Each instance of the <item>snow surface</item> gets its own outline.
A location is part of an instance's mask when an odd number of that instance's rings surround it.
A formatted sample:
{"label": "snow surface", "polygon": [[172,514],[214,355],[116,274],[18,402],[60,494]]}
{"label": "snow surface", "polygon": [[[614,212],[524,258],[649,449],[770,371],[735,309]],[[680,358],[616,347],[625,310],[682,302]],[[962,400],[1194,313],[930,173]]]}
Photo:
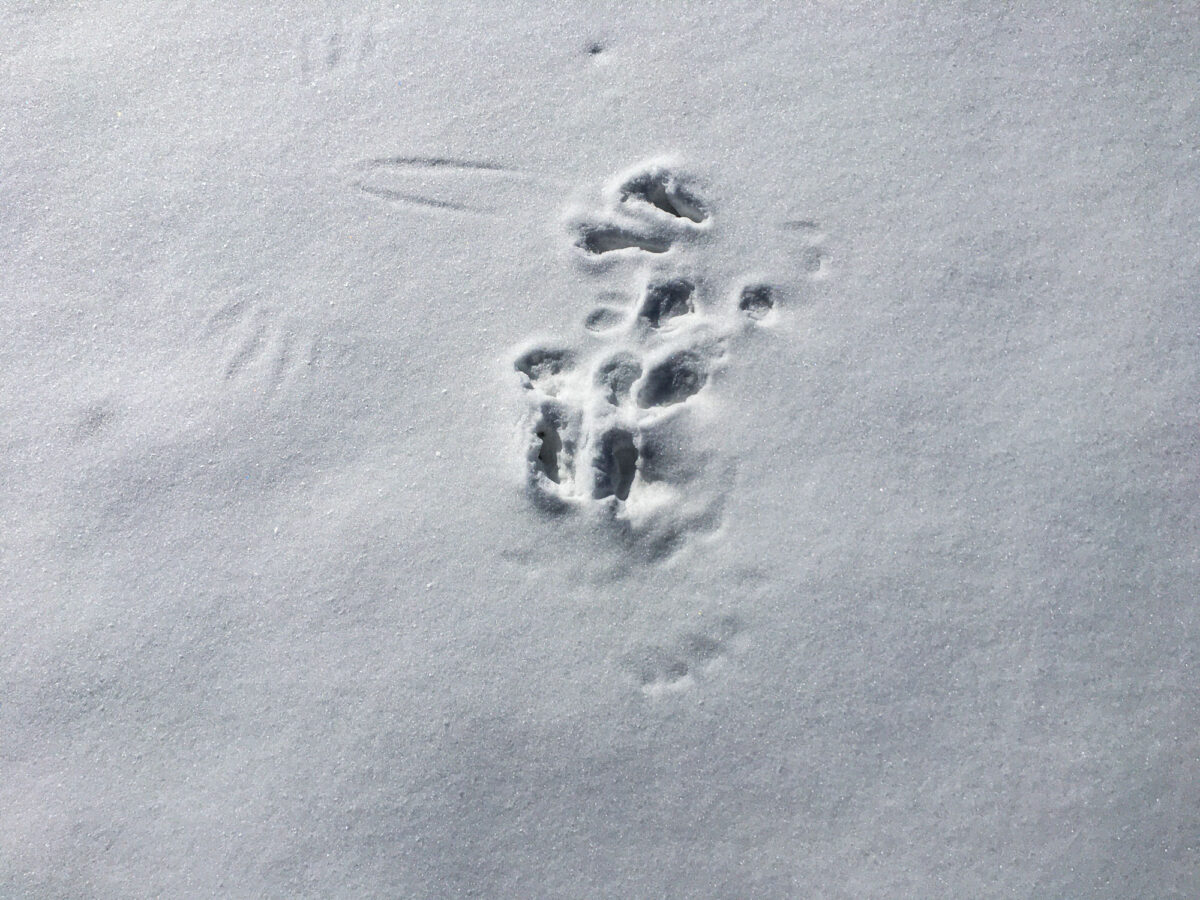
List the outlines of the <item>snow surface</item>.
{"label": "snow surface", "polygon": [[1200,18],[1193,3],[404,3],[9,3],[0,8],[0,404],[0,897],[1193,898],[1200,895],[1200,501],[1200,221]]}

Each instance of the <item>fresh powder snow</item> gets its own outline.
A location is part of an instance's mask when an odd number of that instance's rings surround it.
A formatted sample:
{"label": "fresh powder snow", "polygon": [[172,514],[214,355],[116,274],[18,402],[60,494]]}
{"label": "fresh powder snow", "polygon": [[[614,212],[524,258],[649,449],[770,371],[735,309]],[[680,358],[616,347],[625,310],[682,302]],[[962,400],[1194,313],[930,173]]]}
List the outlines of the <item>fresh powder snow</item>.
{"label": "fresh powder snow", "polygon": [[1200,892],[1200,21],[1194,3],[623,2],[64,3],[11,0],[0,14],[0,898],[1020,898],[1193,900]]}

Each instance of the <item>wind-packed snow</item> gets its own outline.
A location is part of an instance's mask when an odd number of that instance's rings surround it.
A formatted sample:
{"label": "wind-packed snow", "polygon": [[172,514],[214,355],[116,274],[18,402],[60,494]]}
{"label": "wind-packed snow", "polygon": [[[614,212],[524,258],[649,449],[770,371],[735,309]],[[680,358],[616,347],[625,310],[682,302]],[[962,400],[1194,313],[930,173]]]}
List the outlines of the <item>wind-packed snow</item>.
{"label": "wind-packed snow", "polygon": [[1200,18],[1190,3],[482,3],[23,3],[0,7],[0,897],[1193,898],[1200,895],[1200,137]]}

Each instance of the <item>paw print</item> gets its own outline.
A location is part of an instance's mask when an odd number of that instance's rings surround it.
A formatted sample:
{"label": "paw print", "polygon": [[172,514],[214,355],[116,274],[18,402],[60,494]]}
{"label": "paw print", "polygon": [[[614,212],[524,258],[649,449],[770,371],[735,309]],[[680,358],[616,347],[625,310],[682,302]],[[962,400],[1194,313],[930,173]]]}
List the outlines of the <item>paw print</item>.
{"label": "paw print", "polygon": [[377,56],[378,38],[374,24],[369,21],[356,23],[345,23],[306,34],[300,42],[298,49],[301,83],[310,86],[341,73],[349,72],[364,67]]}
{"label": "paw print", "polygon": [[646,697],[656,697],[683,692],[711,679],[718,669],[738,650],[744,648],[743,626],[736,616],[724,616],[699,628],[683,632],[667,643],[641,646],[624,655],[620,662],[626,674]]}
{"label": "paw print", "polygon": [[600,216],[586,216],[571,224],[576,236],[575,245],[586,254],[595,257],[628,250],[657,254],[667,253],[678,243],[703,234],[711,228],[711,217],[706,203],[701,200],[685,178],[664,163],[652,163],[631,172],[619,179],[615,188],[609,188],[607,207]]}
{"label": "paw print", "polygon": [[720,497],[689,484],[705,465],[689,441],[689,413],[707,404],[715,377],[727,363],[732,336],[768,323],[776,313],[776,287],[755,280],[724,291],[704,278],[702,261],[681,251],[701,243],[715,221],[712,206],[684,173],[662,162],[643,165],[613,180],[599,212],[568,220],[575,252],[586,267],[603,260],[605,273],[623,265],[635,269],[636,297],[611,289],[598,294],[596,305],[583,317],[584,341],[541,341],[519,347],[512,364],[526,399],[521,441],[527,482],[533,500],[546,509],[596,512],[633,534],[673,546],[692,529],[714,523]]}

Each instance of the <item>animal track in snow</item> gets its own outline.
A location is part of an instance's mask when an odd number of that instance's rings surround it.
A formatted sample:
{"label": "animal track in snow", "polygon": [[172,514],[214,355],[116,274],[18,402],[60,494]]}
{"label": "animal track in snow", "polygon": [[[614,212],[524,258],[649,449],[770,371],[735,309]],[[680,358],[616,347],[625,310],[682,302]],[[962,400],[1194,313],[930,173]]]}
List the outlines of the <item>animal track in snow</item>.
{"label": "animal track in snow", "polygon": [[604,390],[607,401],[614,406],[620,406],[629,395],[633,384],[641,377],[643,369],[641,362],[633,353],[622,350],[599,364],[596,370],[596,386]]}
{"label": "animal track in snow", "polygon": [[[561,509],[602,505],[618,519],[641,523],[672,504],[671,498],[686,479],[687,467],[662,466],[659,446],[674,417],[704,390],[724,354],[724,341],[711,319],[693,305],[694,288],[681,289],[676,285],[664,296],[662,281],[650,281],[632,308],[623,313],[606,306],[605,330],[593,332],[596,348],[577,348],[546,341],[529,345],[514,354],[512,366],[527,398],[525,451],[530,489],[543,505]],[[595,310],[585,318],[584,327],[595,326]]]}
{"label": "animal track in snow", "polygon": [[795,233],[799,240],[799,245],[796,249],[798,254],[798,261],[808,277],[814,280],[820,280],[828,276],[829,253],[824,244],[825,235],[822,234],[820,226],[817,222],[809,219],[787,220],[780,225],[783,230]]}
{"label": "animal track in snow", "polygon": [[600,257],[619,252],[662,254],[708,230],[711,218],[708,207],[684,176],[661,162],[640,167],[620,178],[606,191],[606,211],[600,216],[589,215],[573,224],[577,247],[590,257]]}
{"label": "animal track in snow", "polygon": [[689,314],[695,311],[692,297],[695,290],[694,284],[684,278],[674,278],[663,281],[653,282],[648,285],[638,316],[653,328],[659,328],[669,323],[671,319]]}
{"label": "animal track in snow", "polygon": [[701,628],[685,631],[665,645],[646,645],[626,654],[621,660],[622,666],[644,695],[651,697],[684,691],[707,679],[734,651],[743,627],[735,616],[725,616]]}
{"label": "animal track in snow", "polygon": [[315,347],[299,348],[294,337],[266,307],[245,301],[238,301],[226,305],[209,317],[205,332],[207,338],[220,344],[221,365],[220,372],[222,380],[231,385],[246,380],[253,385],[253,391],[265,394],[275,392],[291,379],[302,374],[311,363]]}
{"label": "animal track in snow", "polygon": [[591,332],[599,334],[612,330],[622,324],[626,317],[625,312],[613,306],[600,304],[587,315],[584,324],[586,329]]}
{"label": "animal track in snow", "polygon": [[[587,338],[576,342],[537,342],[520,347],[512,356],[514,371],[525,392],[526,412],[522,424],[522,445],[529,491],[543,508],[596,512],[656,554],[674,549],[689,531],[717,524],[718,491],[699,484],[709,461],[694,447],[689,431],[694,411],[711,404],[706,397],[726,359],[732,336],[764,324],[778,312],[774,286],[758,279],[729,291],[704,279],[697,252],[687,256],[688,266],[664,265],[700,239],[714,225],[714,208],[686,175],[663,163],[651,163],[613,179],[601,210],[567,219],[582,263],[607,254],[617,265],[633,265],[639,289],[636,297],[614,290],[601,291],[582,322]],[[613,268],[607,265],[593,273],[599,277]]]}
{"label": "animal track in snow", "polygon": [[638,407],[645,408],[667,406],[683,402],[700,391],[708,380],[709,366],[704,358],[691,349],[683,349],[674,352],[650,368],[642,382],[637,397]]}
{"label": "animal track in snow", "polygon": [[774,307],[773,291],[769,285],[753,284],[741,288],[738,305],[739,310],[753,320],[760,320],[766,317]]}
{"label": "animal track in snow", "polygon": [[652,253],[664,253],[672,247],[671,238],[649,229],[640,230],[615,223],[602,223],[580,226],[578,246],[588,253],[596,256],[622,250],[636,249]]}
{"label": "animal track in snow", "polygon": [[619,195],[622,203],[639,202],[647,204],[673,217],[686,219],[697,224],[708,218],[705,204],[697,198],[675,173],[662,166],[655,166],[635,174],[621,185]]}
{"label": "animal track in snow", "polygon": [[562,375],[570,370],[574,363],[574,353],[564,348],[534,347],[519,356],[514,365],[517,371],[524,375],[529,387],[536,387],[542,392],[550,396],[556,395]]}
{"label": "animal track in snow", "polygon": [[366,64],[375,57],[378,43],[374,26],[370,22],[346,27],[340,26],[308,34],[300,43],[298,54],[300,65],[300,79],[303,84],[311,86],[341,70],[357,68]]}

